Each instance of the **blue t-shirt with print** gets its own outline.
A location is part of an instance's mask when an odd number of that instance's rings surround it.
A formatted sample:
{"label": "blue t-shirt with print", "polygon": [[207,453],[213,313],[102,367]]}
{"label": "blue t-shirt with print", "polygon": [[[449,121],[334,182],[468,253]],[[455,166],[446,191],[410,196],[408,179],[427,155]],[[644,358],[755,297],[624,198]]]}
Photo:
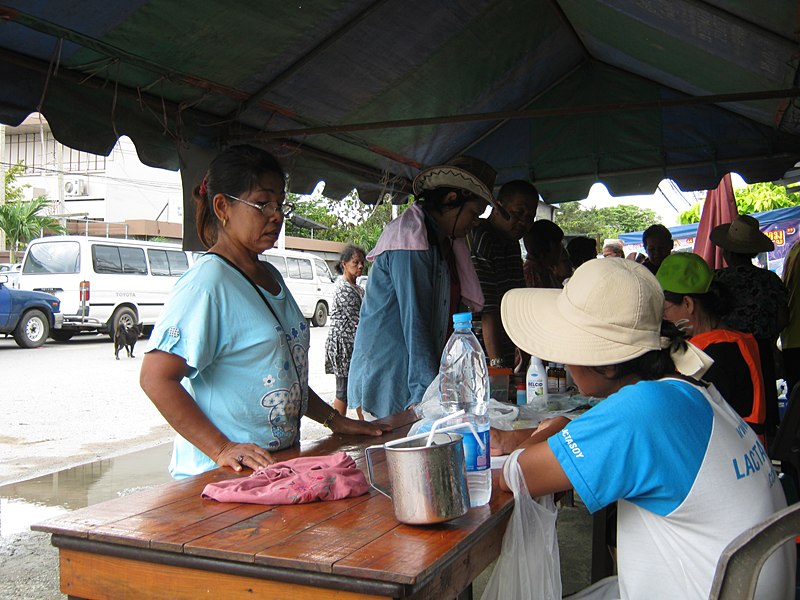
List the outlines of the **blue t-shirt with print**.
{"label": "blue t-shirt with print", "polygon": [[713,411],[699,390],[681,381],[667,380],[663,381],[642,381],[625,387],[591,409],[547,441],[569,479],[591,512],[623,498],[656,514],[667,515],[688,496],[705,456],[713,424]]}
{"label": "blue t-shirt with print", "polygon": [[[147,351],[158,350],[178,355],[186,360],[190,373],[181,383],[213,424],[233,442],[257,444],[269,450],[278,450],[292,445],[299,437],[299,420],[308,405],[308,350],[310,337],[307,323],[276,269],[265,262],[282,289],[277,296],[260,289],[273,309],[277,319],[245,278],[216,255],[205,255],[179,279],[150,338]],[[214,461],[179,435],[175,441],[170,471],[173,477],[180,478],[204,472],[217,466]]]}

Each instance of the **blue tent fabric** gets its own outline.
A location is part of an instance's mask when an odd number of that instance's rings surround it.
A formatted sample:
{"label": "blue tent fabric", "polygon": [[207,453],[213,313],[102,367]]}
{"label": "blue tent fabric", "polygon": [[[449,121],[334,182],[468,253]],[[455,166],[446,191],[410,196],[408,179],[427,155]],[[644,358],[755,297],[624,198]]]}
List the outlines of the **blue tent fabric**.
{"label": "blue tent fabric", "polygon": [[[774,250],[759,256],[758,262],[781,276],[785,257],[793,244],[800,240],[800,206],[794,206],[756,213],[751,215],[759,221],[761,231],[771,238],[775,246]],[[669,228],[677,246],[684,250],[690,250],[693,245],[698,228],[698,223],[682,225]],[[642,231],[620,234],[620,238],[626,246],[638,249],[642,246]]]}
{"label": "blue tent fabric", "polygon": [[[797,222],[800,227],[800,206],[794,206],[756,213],[750,215],[758,220],[762,230],[776,223],[785,221],[792,222]],[[683,239],[694,238],[697,232],[698,226],[697,222],[692,224],[675,226],[669,228],[674,240]],[[627,245],[641,244],[643,231],[638,231],[621,234],[619,238]]]}

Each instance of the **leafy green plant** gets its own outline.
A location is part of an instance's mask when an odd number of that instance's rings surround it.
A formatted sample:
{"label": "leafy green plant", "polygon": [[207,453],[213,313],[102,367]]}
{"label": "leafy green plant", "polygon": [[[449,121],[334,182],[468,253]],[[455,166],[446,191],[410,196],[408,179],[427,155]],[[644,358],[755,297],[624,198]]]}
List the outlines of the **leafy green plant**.
{"label": "leafy green plant", "polygon": [[65,233],[65,228],[56,218],[40,213],[51,204],[46,195],[39,196],[30,201],[23,200],[23,192],[24,186],[20,187],[15,183],[18,176],[24,171],[24,166],[21,162],[6,170],[4,181],[6,202],[0,205],[0,229],[6,234],[6,243],[9,247],[11,261],[16,263],[16,254],[22,250],[30,240],[40,236],[44,230],[56,233]]}
{"label": "leafy green plant", "polygon": [[[304,217],[325,225],[327,229],[313,231],[313,238],[356,244],[368,250],[374,247],[387,223],[392,220],[392,207],[387,198],[377,205],[363,204],[354,191],[340,201],[324,197],[313,198],[290,195],[289,201],[295,204],[295,212]],[[312,237],[312,231],[287,222],[285,234],[300,237]],[[397,205],[397,215],[401,214],[410,204]]]}
{"label": "leafy green plant", "polygon": [[601,246],[604,239],[611,238],[616,238],[623,233],[642,230],[659,221],[658,215],[650,209],[644,209],[636,206],[623,204],[615,206],[602,208],[583,208],[576,202],[562,203],[557,209],[554,216],[554,221],[563,229],[566,234],[583,234],[594,238]]}
{"label": "leafy green plant", "polygon": [[[738,214],[749,214],[800,205],[800,194],[787,192],[785,187],[769,182],[750,184],[744,188],[734,190],[734,193]],[[696,223],[700,221],[703,203],[699,202],[678,215],[679,222],[683,224]]]}

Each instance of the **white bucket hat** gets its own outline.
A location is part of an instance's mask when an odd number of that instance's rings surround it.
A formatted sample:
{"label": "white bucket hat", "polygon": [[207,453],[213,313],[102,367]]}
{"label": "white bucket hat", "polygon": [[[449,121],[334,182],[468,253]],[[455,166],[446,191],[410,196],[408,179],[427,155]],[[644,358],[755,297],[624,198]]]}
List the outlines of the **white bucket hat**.
{"label": "white bucket hat", "polygon": [[[578,366],[604,366],[624,363],[651,351],[667,347],[670,341],[661,336],[664,296],[658,279],[645,267],[631,260],[616,259],[612,260],[591,260],[578,267],[563,289],[514,289],[504,295],[501,306],[502,322],[511,340],[524,351],[545,360]],[[688,343],[688,350],[676,350],[671,354],[678,370],[686,375],[701,375],[712,363],[711,359]]]}

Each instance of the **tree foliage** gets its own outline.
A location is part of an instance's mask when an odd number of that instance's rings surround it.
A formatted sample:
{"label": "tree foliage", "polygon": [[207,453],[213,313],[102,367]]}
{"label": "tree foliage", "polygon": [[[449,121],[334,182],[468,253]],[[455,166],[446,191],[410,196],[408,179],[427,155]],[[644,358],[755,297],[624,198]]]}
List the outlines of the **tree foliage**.
{"label": "tree foliage", "polygon": [[602,244],[603,240],[609,238],[617,238],[623,233],[642,230],[659,221],[657,214],[653,210],[625,204],[602,208],[583,208],[576,202],[562,203],[554,214],[554,221],[568,234],[581,234],[592,237]]}
{"label": "tree foliage", "polygon": [[[750,184],[744,188],[734,190],[734,193],[738,214],[749,214],[793,206],[800,205],[800,194],[787,192],[785,187],[768,182]],[[697,202],[688,209],[678,215],[678,219],[681,224],[699,223],[702,210],[703,202]]]}
{"label": "tree foliage", "polygon": [[[314,238],[355,244],[364,248],[368,251],[375,246],[380,235],[388,222],[392,220],[392,206],[387,200],[377,205],[367,205],[361,202],[354,190],[351,194],[340,200],[323,197],[292,196],[290,200],[295,206],[295,212],[304,217],[325,225],[328,229],[313,231]],[[297,226],[287,221],[285,234],[300,237],[312,237],[312,231]],[[397,206],[397,213],[401,214],[409,205]]]}
{"label": "tree foliage", "polygon": [[30,240],[40,236],[43,230],[47,230],[60,233],[64,232],[64,228],[57,219],[43,213],[51,204],[46,195],[39,196],[30,201],[24,200],[23,190],[25,186],[19,186],[15,183],[17,178],[24,170],[24,166],[20,163],[9,168],[5,173],[5,203],[0,205],[0,229],[6,234],[6,243],[10,250],[10,257],[12,262],[16,262],[16,256],[27,244]]}

